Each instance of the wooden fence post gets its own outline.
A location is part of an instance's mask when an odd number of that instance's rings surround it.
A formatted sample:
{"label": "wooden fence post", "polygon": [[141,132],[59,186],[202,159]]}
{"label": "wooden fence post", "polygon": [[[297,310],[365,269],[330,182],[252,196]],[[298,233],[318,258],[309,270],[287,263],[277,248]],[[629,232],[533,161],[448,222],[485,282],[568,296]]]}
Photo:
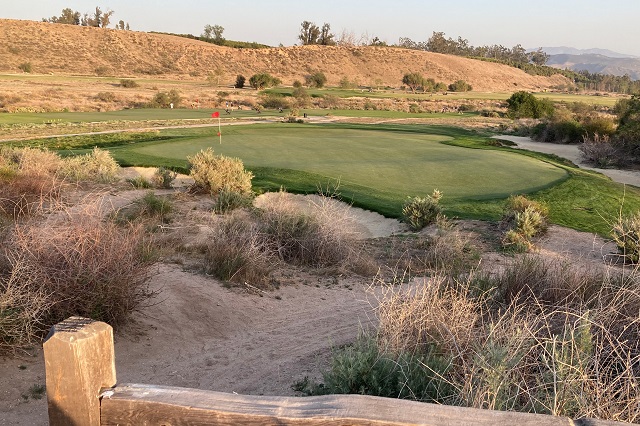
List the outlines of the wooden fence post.
{"label": "wooden fence post", "polygon": [[116,377],[112,327],[105,323],[79,317],[72,317],[53,326],[43,345],[45,362],[49,420],[50,426],[100,426],[100,402],[99,397],[101,389],[116,386]]}

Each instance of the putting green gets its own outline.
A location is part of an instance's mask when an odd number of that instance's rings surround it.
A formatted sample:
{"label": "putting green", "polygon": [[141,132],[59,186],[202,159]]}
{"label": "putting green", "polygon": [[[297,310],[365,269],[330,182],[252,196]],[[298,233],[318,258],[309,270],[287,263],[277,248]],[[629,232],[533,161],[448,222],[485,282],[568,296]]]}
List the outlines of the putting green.
{"label": "putting green", "polygon": [[447,199],[480,199],[502,198],[514,193],[527,193],[550,187],[568,177],[564,170],[539,160],[509,152],[471,149],[442,144],[441,142],[454,139],[455,135],[451,136],[415,131],[388,131],[335,126],[291,125],[279,124],[223,127],[223,143],[219,144],[215,128],[195,134],[189,131],[173,131],[174,139],[118,149],[118,156],[181,160],[211,146],[216,153],[241,158],[248,169],[255,167],[285,169],[313,173],[331,180],[339,180],[343,186],[355,185],[398,196],[428,195],[435,187],[443,192]]}

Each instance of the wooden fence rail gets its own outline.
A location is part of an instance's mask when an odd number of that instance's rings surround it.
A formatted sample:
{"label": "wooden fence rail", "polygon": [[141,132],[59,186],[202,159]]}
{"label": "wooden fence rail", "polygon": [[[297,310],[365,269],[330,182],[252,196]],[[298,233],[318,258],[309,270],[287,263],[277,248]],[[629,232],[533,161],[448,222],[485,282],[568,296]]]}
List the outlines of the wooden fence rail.
{"label": "wooden fence rail", "polygon": [[133,384],[116,385],[116,376],[112,328],[106,324],[74,316],[54,326],[44,344],[49,420],[51,426],[148,425],[259,425],[391,425],[398,426],[417,425],[452,426],[473,425],[568,426],[572,425],[593,426],[622,425],[623,423],[586,419],[574,420],[567,418],[523,413],[494,411],[423,403],[411,401],[358,395],[337,395],[310,397],[249,396],[174,387]]}

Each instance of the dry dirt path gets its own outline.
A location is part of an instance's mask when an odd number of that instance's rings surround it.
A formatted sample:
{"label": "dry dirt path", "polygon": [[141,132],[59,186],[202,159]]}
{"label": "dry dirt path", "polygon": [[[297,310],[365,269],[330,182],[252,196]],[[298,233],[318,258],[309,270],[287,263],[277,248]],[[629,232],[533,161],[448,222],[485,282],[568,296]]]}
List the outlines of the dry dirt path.
{"label": "dry dirt path", "polygon": [[627,170],[609,169],[603,169],[591,167],[583,162],[582,155],[577,145],[560,144],[540,142],[533,141],[532,138],[506,135],[500,135],[493,138],[507,140],[517,144],[517,148],[549,154],[554,154],[569,160],[581,168],[598,172],[607,176],[616,182],[640,187],[640,172]]}

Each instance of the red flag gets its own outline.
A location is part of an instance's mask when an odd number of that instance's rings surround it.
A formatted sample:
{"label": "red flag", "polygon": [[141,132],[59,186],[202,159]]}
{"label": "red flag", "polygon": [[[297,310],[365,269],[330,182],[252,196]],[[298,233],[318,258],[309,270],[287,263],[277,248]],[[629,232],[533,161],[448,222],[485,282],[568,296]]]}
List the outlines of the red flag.
{"label": "red flag", "polygon": [[218,131],[217,136],[221,136],[221,132],[219,132]]}
{"label": "red flag", "polygon": [[217,111],[213,113],[212,112],[212,117],[214,118],[218,118],[220,115],[221,114]]}

